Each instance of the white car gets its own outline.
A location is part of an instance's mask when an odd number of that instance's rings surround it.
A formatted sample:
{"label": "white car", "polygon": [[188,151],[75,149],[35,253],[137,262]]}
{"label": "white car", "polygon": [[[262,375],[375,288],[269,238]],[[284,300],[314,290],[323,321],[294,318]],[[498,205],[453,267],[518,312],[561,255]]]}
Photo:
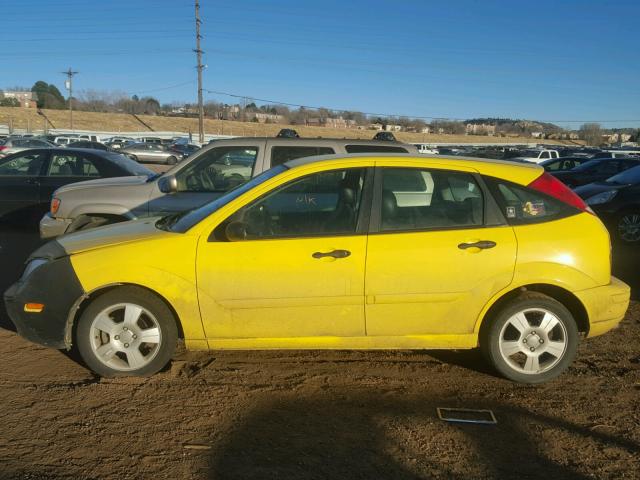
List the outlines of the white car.
{"label": "white car", "polygon": [[532,162],[537,164],[542,162],[546,160],[558,158],[560,156],[557,150],[542,149],[523,150],[522,154],[512,160],[519,160]]}

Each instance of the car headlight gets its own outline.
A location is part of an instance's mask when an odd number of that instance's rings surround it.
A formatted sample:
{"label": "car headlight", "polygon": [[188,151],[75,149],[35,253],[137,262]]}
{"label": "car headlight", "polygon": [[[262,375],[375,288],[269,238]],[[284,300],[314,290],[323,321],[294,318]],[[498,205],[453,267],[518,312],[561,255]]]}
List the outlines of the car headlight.
{"label": "car headlight", "polygon": [[36,269],[45,264],[49,262],[49,260],[44,258],[35,258],[28,262],[22,275],[20,280],[26,280]]}
{"label": "car headlight", "polygon": [[589,205],[594,205],[603,204],[608,202],[612,200],[617,194],[619,190],[609,190],[611,191],[606,191],[593,196],[587,199],[586,202]]}

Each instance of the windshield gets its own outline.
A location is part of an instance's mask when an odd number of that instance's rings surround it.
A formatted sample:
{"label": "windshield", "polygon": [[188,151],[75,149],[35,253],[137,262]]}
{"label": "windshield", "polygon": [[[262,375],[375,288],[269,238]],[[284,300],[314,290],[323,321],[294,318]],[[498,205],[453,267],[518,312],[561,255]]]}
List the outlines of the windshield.
{"label": "windshield", "polygon": [[151,177],[156,175],[153,171],[141,165],[137,162],[132,160],[126,156],[118,153],[111,153],[109,152],[104,154],[107,159],[114,164],[122,168],[131,174],[131,175]]}
{"label": "windshield", "polygon": [[161,219],[156,225],[159,228],[178,233],[184,233],[222,207],[258,185],[278,175],[289,168],[284,165],[280,165],[270,169],[255,177],[247,182],[236,187],[217,199],[194,210],[184,212]]}
{"label": "windshield", "polygon": [[607,183],[619,184],[621,185],[636,184],[640,183],[640,166],[637,166],[615,175],[606,180]]}
{"label": "windshield", "polygon": [[582,171],[587,170],[598,164],[603,160],[599,159],[597,160],[590,160],[581,164],[573,169],[573,171]]}

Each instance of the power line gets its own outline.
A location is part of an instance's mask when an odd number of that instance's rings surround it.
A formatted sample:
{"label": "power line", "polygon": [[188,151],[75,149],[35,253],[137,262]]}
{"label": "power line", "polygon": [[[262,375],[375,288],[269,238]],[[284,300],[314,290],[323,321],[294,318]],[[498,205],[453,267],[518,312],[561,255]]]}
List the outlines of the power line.
{"label": "power line", "polygon": [[[218,91],[204,89],[207,93],[219,95],[223,95],[235,98],[252,100],[269,104],[288,106],[315,110],[324,109],[333,112],[356,111],[368,116],[383,117],[406,117],[414,119],[429,120],[465,121],[469,118],[438,117],[413,115],[405,114],[396,114],[382,113],[364,112],[356,110],[344,108],[336,108],[313,106],[259,98],[246,95],[241,95]],[[621,120],[617,119],[615,120],[536,120],[537,122],[554,123],[627,123],[640,122],[640,120],[628,119]]]}

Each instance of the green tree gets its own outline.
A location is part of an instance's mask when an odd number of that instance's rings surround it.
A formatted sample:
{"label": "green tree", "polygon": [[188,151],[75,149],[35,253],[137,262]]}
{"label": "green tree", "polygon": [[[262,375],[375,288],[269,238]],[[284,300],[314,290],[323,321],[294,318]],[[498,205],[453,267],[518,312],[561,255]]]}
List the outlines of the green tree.
{"label": "green tree", "polygon": [[0,106],[3,107],[19,107],[20,103],[18,99],[16,98],[4,98],[0,99]]}
{"label": "green tree", "polygon": [[65,107],[65,101],[63,96],[55,85],[47,83],[43,81],[37,81],[30,90],[36,94],[37,98],[37,106],[40,108],[45,108],[60,109]]}

